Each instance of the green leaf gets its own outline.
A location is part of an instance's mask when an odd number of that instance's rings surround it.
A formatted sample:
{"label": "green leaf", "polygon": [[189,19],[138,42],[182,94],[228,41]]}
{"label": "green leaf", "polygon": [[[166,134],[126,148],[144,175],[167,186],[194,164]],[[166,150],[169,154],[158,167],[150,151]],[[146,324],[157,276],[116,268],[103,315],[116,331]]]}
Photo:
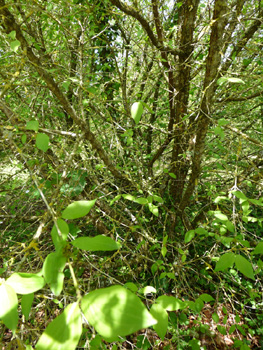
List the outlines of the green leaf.
{"label": "green leaf", "polygon": [[158,202],[162,204],[164,203],[163,199],[159,196],[155,195],[153,195],[153,200]]}
{"label": "green leaf", "polygon": [[63,246],[63,242],[66,242],[69,231],[69,227],[67,223],[63,220],[61,219],[57,219],[57,225],[60,231],[61,234],[61,238],[59,235],[57,231],[56,225],[53,226],[51,233],[52,240],[55,246],[56,250],[57,250]]}
{"label": "green leaf", "polygon": [[233,223],[229,221],[225,222],[225,224],[228,230],[232,233],[236,232],[235,231],[235,227]]}
{"label": "green leaf", "polygon": [[200,313],[200,312],[203,308],[204,307],[204,303],[202,299],[201,298],[197,298],[194,304],[195,308],[195,311],[199,313]]}
{"label": "green leaf", "polygon": [[208,231],[203,228],[197,228],[196,230],[195,228],[195,233],[202,235],[208,235]]}
{"label": "green leaf", "polygon": [[260,200],[254,199],[249,199],[249,203],[250,202],[255,205],[263,206],[263,203],[261,198]]}
{"label": "green leaf", "polygon": [[158,336],[163,340],[167,331],[168,325],[168,315],[165,309],[159,304],[156,304],[152,305],[150,312],[153,317],[158,321],[157,324],[153,325],[153,329],[157,332]]}
{"label": "green leaf", "polygon": [[137,198],[135,198],[134,201],[135,202],[142,205],[148,204],[148,202],[147,198],[141,197]]}
{"label": "green leaf", "polygon": [[82,331],[82,326],[81,313],[77,302],[69,304],[61,314],[57,317],[49,324],[37,343],[36,346],[36,350],[75,350],[79,341]]}
{"label": "green leaf", "polygon": [[71,83],[71,81],[65,81],[62,83],[62,87],[67,91],[69,90],[69,87]]}
{"label": "green leaf", "polygon": [[214,301],[214,298],[210,295],[205,293],[199,296],[199,298],[203,301],[207,303],[207,302]]}
{"label": "green leaf", "polygon": [[21,137],[21,140],[22,144],[25,144],[27,139],[27,135],[25,134],[24,133]]}
{"label": "green leaf", "polygon": [[218,323],[220,319],[217,313],[213,313],[212,316],[213,321],[216,323]]}
{"label": "green leaf", "polygon": [[240,191],[234,190],[230,192],[236,196],[236,197],[240,199],[247,200],[247,197]]}
{"label": "green leaf", "polygon": [[162,245],[161,252],[162,256],[165,257],[167,252],[167,249],[165,245],[163,247]]}
{"label": "green leaf", "polygon": [[58,296],[61,292],[63,288],[64,276],[63,270],[64,270],[66,263],[66,259],[62,254],[61,252],[53,252],[48,255],[45,260],[43,265],[42,272],[45,279],[46,283],[48,283],[52,292],[53,292],[55,296]]}
{"label": "green leaf", "polygon": [[134,202],[135,201],[135,197],[129,194],[123,194],[122,196],[123,198]]}
{"label": "green leaf", "polygon": [[187,243],[188,243],[194,238],[195,234],[195,230],[192,230],[188,231],[185,235],[184,242]]}
{"label": "green leaf", "polygon": [[135,102],[131,107],[131,115],[137,125],[140,121],[143,111],[143,106],[142,102]]}
{"label": "green leaf", "polygon": [[180,309],[184,309],[186,307],[186,303],[172,296],[170,296],[162,295],[156,299],[156,303],[162,306],[163,308],[164,309],[168,311],[175,311]]}
{"label": "green leaf", "polygon": [[15,40],[10,43],[10,47],[12,51],[17,52],[17,51],[21,44],[19,40]]}
{"label": "green leaf", "polygon": [[176,175],[174,173],[170,172],[169,171],[169,176],[174,179],[176,179]]}
{"label": "green leaf", "polygon": [[220,126],[216,126],[214,129],[214,131],[215,135],[219,135],[222,140],[224,140],[225,136],[225,134],[223,130]]}
{"label": "green leaf", "polygon": [[222,255],[216,265],[215,270],[216,271],[222,271],[233,266],[235,259],[235,254],[233,253],[226,253]]}
{"label": "green leaf", "polygon": [[118,250],[120,247],[120,243],[116,241],[109,237],[101,235],[98,235],[94,237],[82,237],[78,238],[71,242],[72,245],[76,247],[84,250],[93,251],[107,251]]}
{"label": "green leaf", "polygon": [[238,270],[244,275],[249,278],[253,280],[255,280],[253,269],[252,265],[247,259],[240,255],[236,255],[235,258],[235,263],[237,270]]}
{"label": "green leaf", "polygon": [[195,338],[194,338],[189,341],[189,345],[190,345],[192,350],[200,350],[200,340],[198,340]]}
{"label": "green leaf", "polygon": [[219,211],[214,211],[214,216],[221,221],[226,221],[228,220],[227,216]]}
{"label": "green leaf", "polygon": [[74,219],[83,217],[89,213],[91,209],[95,204],[96,200],[86,201],[87,200],[83,200],[79,201],[76,201],[70,204],[62,213],[62,218],[67,219]]}
{"label": "green leaf", "polygon": [[36,120],[32,120],[28,122],[27,121],[26,128],[28,130],[38,131],[39,127],[39,122]]}
{"label": "green leaf", "polygon": [[229,121],[223,118],[222,118],[218,120],[218,125],[220,126],[224,126],[230,123]]}
{"label": "green leaf", "polygon": [[25,317],[26,321],[28,321],[29,317],[29,315],[34,298],[34,293],[29,293],[31,294],[26,294],[22,296],[21,303],[22,312]]}
{"label": "green leaf", "polygon": [[148,203],[148,205],[150,212],[154,215],[158,217],[159,215],[158,207],[152,204],[153,203]]}
{"label": "green leaf", "polygon": [[133,333],[141,329],[152,326],[157,323],[154,317],[149,313],[147,309],[138,297],[130,291],[122,286],[117,285],[106,288],[96,290],[91,292],[82,298],[81,307],[86,319],[105,340],[112,341],[118,340],[118,336],[125,336]]}
{"label": "green leaf", "polygon": [[11,329],[14,334],[17,327],[18,321],[18,313],[17,309],[18,305],[18,301],[17,296],[13,288],[5,283],[1,283],[3,284],[0,287],[0,319],[3,321],[7,328]]}
{"label": "green leaf", "polygon": [[236,326],[234,323],[229,329],[228,333],[230,334],[234,333],[235,329],[236,331]]}
{"label": "green leaf", "polygon": [[43,277],[36,274],[30,273],[13,273],[6,281],[7,284],[12,287],[17,294],[28,294],[32,293],[41,289],[46,285],[45,281]]}
{"label": "green leaf", "polygon": [[36,147],[44,152],[46,152],[48,150],[49,146],[49,136],[43,133],[38,133],[36,137]]}
{"label": "green leaf", "polygon": [[263,242],[259,242],[252,253],[253,255],[255,254],[259,254],[263,255]]}
{"label": "green leaf", "polygon": [[133,292],[137,292],[138,291],[138,287],[136,286],[137,285],[131,282],[128,282],[124,284],[124,287],[127,288]]}
{"label": "green leaf", "polygon": [[16,31],[12,31],[8,34],[8,38],[9,37],[14,40],[16,39]]}
{"label": "green leaf", "polygon": [[218,79],[217,82],[218,85],[222,85],[228,82],[233,83],[240,83],[245,84],[245,82],[241,79],[233,77],[222,77]]}
{"label": "green leaf", "polygon": [[225,327],[220,325],[217,325],[217,328],[219,332],[223,335],[226,335],[227,334],[226,331]]}

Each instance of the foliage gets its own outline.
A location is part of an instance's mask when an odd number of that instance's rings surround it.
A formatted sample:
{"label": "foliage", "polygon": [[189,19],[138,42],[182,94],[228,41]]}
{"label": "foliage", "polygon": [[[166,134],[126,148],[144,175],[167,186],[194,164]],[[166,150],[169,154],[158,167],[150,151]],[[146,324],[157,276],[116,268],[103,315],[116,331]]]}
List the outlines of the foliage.
{"label": "foliage", "polygon": [[46,2],[28,0],[19,2],[0,0],[0,113],[1,119],[0,160],[1,246],[0,317],[3,325],[2,338],[5,347],[6,327],[14,334],[8,347],[16,346],[20,349],[112,349],[133,347],[141,349],[181,349],[220,348],[227,345],[242,349],[262,346],[262,256],[263,252],[262,233],[262,72],[262,1],[225,0],[205,1],[196,0],[170,1],[73,0]]}

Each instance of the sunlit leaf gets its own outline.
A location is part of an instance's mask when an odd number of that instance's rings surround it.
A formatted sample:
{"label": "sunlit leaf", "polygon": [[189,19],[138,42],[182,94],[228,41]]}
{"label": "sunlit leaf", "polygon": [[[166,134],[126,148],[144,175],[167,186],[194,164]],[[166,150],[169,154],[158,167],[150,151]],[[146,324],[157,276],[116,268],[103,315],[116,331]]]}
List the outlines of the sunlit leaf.
{"label": "sunlit leaf", "polygon": [[6,281],[6,283],[13,288],[14,291],[18,294],[28,294],[32,293],[41,289],[45,286],[46,283],[43,277],[36,274],[30,273],[13,273]]}
{"label": "sunlit leaf", "polygon": [[135,102],[131,107],[131,115],[137,125],[139,123],[143,112],[143,106],[142,102]]}
{"label": "sunlit leaf", "polygon": [[12,51],[17,52],[17,51],[21,44],[19,40],[15,40],[11,42],[10,45]]}
{"label": "sunlit leaf", "polygon": [[175,311],[180,309],[184,309],[186,307],[186,303],[172,296],[170,296],[162,295],[156,299],[156,303],[161,305],[163,308],[164,309],[168,311]]}
{"label": "sunlit leaf", "polygon": [[43,265],[42,272],[45,279],[46,283],[48,283],[52,292],[57,296],[60,294],[63,288],[64,275],[63,272],[64,269],[66,264],[66,259],[62,254],[61,252],[53,252],[48,255],[45,260]]}
{"label": "sunlit leaf", "polygon": [[222,221],[226,221],[228,220],[227,216],[219,211],[214,211],[214,216],[218,219]]}
{"label": "sunlit leaf", "polygon": [[129,290],[121,286],[117,285],[106,288],[100,289],[91,292],[82,298],[81,307],[84,314],[87,320],[104,339],[110,341],[114,341],[118,339],[118,336],[125,336],[133,333],[141,329],[149,327],[157,323],[156,319],[152,316],[139,298]]}
{"label": "sunlit leaf", "polygon": [[159,216],[159,212],[158,207],[152,204],[153,203],[148,203],[148,205],[150,212],[154,215],[158,217]]}
{"label": "sunlit leaf", "polygon": [[168,325],[168,315],[166,310],[159,304],[156,304],[152,305],[150,312],[154,318],[158,321],[157,324],[153,325],[153,329],[157,332],[158,336],[163,340],[167,331]]}
{"label": "sunlit leaf", "polygon": [[38,133],[36,137],[36,144],[37,148],[43,151],[44,152],[46,152],[48,150],[49,146],[49,136],[43,133]]}
{"label": "sunlit leaf", "polygon": [[28,122],[27,121],[26,128],[28,130],[38,131],[39,127],[39,122],[36,120],[32,120]]}
{"label": "sunlit leaf", "polygon": [[82,332],[82,326],[81,313],[77,302],[67,306],[64,311],[49,324],[37,343],[36,346],[36,350],[75,350]]}
{"label": "sunlit leaf", "polygon": [[13,333],[14,333],[17,327],[18,321],[18,313],[17,309],[18,305],[18,301],[17,296],[13,288],[7,284],[6,283],[2,283],[0,287],[0,319],[3,321],[7,328],[11,329]]}
{"label": "sunlit leaf", "polygon": [[11,31],[8,35],[8,37],[12,38],[11,39],[15,40],[16,36],[16,31]]}
{"label": "sunlit leaf", "polygon": [[242,79],[233,77],[222,77],[218,79],[217,82],[218,85],[223,85],[223,84],[228,82],[233,83],[240,83],[245,84],[245,83]]}
{"label": "sunlit leaf", "polygon": [[120,248],[120,244],[111,238],[106,236],[100,235],[98,235],[94,237],[80,237],[71,242],[72,245],[78,248],[89,251],[109,251],[116,250]]}
{"label": "sunlit leaf", "polygon": [[27,320],[29,319],[29,315],[34,298],[34,293],[29,293],[31,294],[26,294],[22,296],[21,303],[22,312],[25,317],[26,321]]}
{"label": "sunlit leaf", "polygon": [[69,231],[69,227],[67,223],[63,220],[62,219],[58,219],[57,222],[58,229],[60,230],[61,236],[61,237],[59,236],[56,225],[53,225],[53,227],[51,231],[51,237],[57,251],[63,244],[61,243],[66,242]]}
{"label": "sunlit leaf", "polygon": [[88,214],[93,206],[95,205],[96,200],[91,200],[89,201],[83,200],[79,201],[76,201],[70,204],[62,213],[62,218],[65,219],[73,219],[80,218]]}

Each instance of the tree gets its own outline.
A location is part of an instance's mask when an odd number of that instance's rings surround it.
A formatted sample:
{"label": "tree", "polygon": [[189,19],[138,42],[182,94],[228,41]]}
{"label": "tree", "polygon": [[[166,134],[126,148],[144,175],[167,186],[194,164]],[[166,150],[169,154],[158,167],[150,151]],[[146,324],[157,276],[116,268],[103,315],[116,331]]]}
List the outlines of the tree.
{"label": "tree", "polygon": [[[17,190],[21,189],[18,202],[13,207],[8,201],[4,205],[3,220],[9,221],[9,210],[19,222],[28,223],[34,221],[37,229],[35,239],[40,240],[51,223],[55,223],[70,202],[86,199],[93,201],[96,209],[89,212],[89,229],[96,227],[97,233],[114,237],[122,236],[127,242],[131,234],[132,250],[137,248],[152,261],[147,252],[148,246],[164,239],[167,233],[172,244],[181,245],[184,238],[189,243],[196,229],[215,215],[231,215],[232,205],[218,205],[220,195],[226,199],[230,190],[247,192],[247,198],[260,196],[258,185],[262,177],[261,141],[262,117],[262,60],[260,56],[262,45],[262,3],[257,1],[233,0],[217,0],[211,1],[191,0],[163,2],[158,0],[129,2],[116,0],[50,2],[24,1],[18,3],[0,0],[1,81],[0,112],[2,117],[1,134],[2,161],[5,169],[8,158],[24,173],[29,193],[35,193],[33,187],[37,188],[34,202],[24,190],[24,183],[20,181],[10,184],[4,179],[5,192],[14,203]],[[229,225],[233,221],[238,227],[234,213]],[[245,219],[250,216],[247,209]]]}

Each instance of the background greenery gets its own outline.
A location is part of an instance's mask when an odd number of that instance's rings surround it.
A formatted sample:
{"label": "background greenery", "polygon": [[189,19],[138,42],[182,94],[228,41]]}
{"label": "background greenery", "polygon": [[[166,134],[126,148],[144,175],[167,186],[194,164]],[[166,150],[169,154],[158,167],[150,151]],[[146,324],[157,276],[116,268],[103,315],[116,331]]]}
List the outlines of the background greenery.
{"label": "background greenery", "polygon": [[[78,341],[79,348],[104,349],[195,349],[252,348],[259,349],[263,346],[262,243],[263,124],[262,85],[262,1],[247,0],[122,1],[116,0],[30,1],[0,1],[0,133],[0,209],[1,235],[0,270],[3,281],[17,272],[38,273],[46,262],[46,272],[51,270],[51,259],[62,261],[53,280],[44,271],[44,277],[49,286],[36,290],[29,317],[20,317],[14,338],[4,325],[1,330],[3,349],[12,348],[14,340],[22,350],[25,345],[34,347],[46,327],[66,306],[65,315],[70,312],[72,305],[87,293],[114,285],[124,285],[137,295],[159,320],[159,326],[136,332],[127,332],[127,339],[108,341],[95,326],[85,324]],[[102,236],[111,237],[112,249],[102,249],[102,245],[81,251],[75,243],[60,246],[60,239],[71,241],[84,237]],[[185,304],[169,308],[159,301],[161,296],[173,296]],[[87,212],[67,206],[89,200]],[[168,325],[164,326],[159,319],[169,311]],[[58,275],[63,273],[62,288],[57,288]]]}

